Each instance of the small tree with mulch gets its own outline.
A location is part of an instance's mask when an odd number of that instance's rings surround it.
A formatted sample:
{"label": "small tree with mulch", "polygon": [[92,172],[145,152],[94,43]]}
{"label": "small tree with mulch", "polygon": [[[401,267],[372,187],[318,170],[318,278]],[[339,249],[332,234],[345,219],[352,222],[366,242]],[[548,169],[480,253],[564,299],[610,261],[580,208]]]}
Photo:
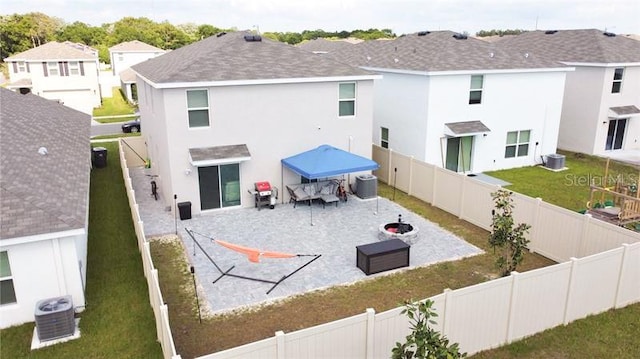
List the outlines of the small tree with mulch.
{"label": "small tree with mulch", "polygon": [[437,323],[431,319],[437,317],[436,310],[432,309],[433,301],[429,299],[415,304],[408,302],[405,304],[405,308],[401,313],[407,315],[410,320],[412,332],[407,336],[404,343],[396,343],[396,347],[392,349],[392,359],[454,359],[466,357],[466,353],[460,353],[458,343],[449,344],[449,339],[442,335],[430,326]]}
{"label": "small tree with mulch", "polygon": [[489,238],[489,242],[497,255],[496,264],[500,271],[502,276],[508,276],[523,261],[526,248],[529,241],[525,236],[531,226],[527,224],[522,223],[515,225],[513,217],[513,206],[512,192],[502,189],[491,194],[496,208],[492,212],[492,231]]}

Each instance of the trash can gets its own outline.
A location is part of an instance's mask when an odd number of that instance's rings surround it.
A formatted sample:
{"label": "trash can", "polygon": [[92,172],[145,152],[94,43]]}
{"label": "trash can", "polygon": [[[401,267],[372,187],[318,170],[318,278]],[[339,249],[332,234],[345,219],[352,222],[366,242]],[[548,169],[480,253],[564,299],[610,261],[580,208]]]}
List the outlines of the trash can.
{"label": "trash can", "polygon": [[192,218],[191,213],[191,202],[187,201],[188,202],[183,202],[177,203],[178,208],[180,216],[180,220],[185,220],[190,219]]}
{"label": "trash can", "polygon": [[103,168],[107,166],[107,149],[103,147],[95,147],[93,148],[92,149],[92,163],[94,167],[99,168]]}

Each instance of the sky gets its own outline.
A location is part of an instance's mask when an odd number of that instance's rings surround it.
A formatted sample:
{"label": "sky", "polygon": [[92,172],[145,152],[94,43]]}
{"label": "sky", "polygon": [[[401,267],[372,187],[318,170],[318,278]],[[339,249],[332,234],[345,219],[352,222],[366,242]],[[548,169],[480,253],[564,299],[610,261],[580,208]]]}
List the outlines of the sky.
{"label": "sky", "polygon": [[388,28],[398,35],[426,30],[448,30],[473,34],[480,30],[503,29],[517,29],[532,30],[594,28],[621,34],[640,34],[640,1],[636,0],[138,0],[134,1],[112,0],[0,0],[0,14],[4,15],[37,11],[60,18],[69,23],[80,21],[94,26],[117,21],[126,16],[149,18],[157,22],[168,21],[174,25],[191,23],[212,25],[221,28],[253,29],[262,32],[297,32],[320,29],[330,32],[335,31],[376,28],[381,29]]}

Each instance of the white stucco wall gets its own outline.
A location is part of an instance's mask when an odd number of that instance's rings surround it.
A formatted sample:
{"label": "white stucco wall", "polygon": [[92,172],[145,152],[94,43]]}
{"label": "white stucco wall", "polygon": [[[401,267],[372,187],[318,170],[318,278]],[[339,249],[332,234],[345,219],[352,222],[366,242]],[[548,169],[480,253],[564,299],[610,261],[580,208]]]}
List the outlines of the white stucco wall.
{"label": "white stucco wall", "polygon": [[382,78],[374,81],[374,106],[373,143],[380,145],[381,135],[381,127],[389,128],[389,148],[400,153],[411,154],[423,160],[426,146],[425,141],[427,130],[427,113],[429,89],[429,77],[421,76],[384,72]]}
{"label": "white stucco wall", "polygon": [[[484,74],[482,104],[468,104],[471,74],[417,75],[383,73],[383,79],[376,81],[376,92],[374,136],[374,143],[379,143],[379,127],[388,124],[390,131],[390,147],[399,152],[413,156],[417,159],[443,167],[443,158],[446,151],[445,123],[472,121],[480,121],[491,130],[486,136],[475,135],[472,157],[471,172],[478,172],[531,165],[541,162],[540,156],[556,152],[557,136],[563,97],[565,71],[559,72],[512,72]],[[528,156],[505,159],[507,131],[532,130]]]}
{"label": "white stucco wall", "polygon": [[[76,243],[80,241],[86,243],[86,233],[73,232],[59,233],[60,238],[46,239],[39,239],[44,236],[7,240],[3,240],[0,250],[7,251],[10,265],[17,303],[0,306],[0,328],[5,328],[11,326],[34,321],[34,315],[35,305],[39,300],[66,295],[72,295],[74,305],[77,311],[83,310],[85,305],[83,273],[86,273],[86,259],[80,269],[80,260],[77,255],[78,251]],[[21,241],[28,243],[18,243]]]}
{"label": "white stucco wall", "polygon": [[120,52],[116,51],[114,52],[110,51],[111,63],[112,71],[113,75],[117,75],[124,70],[128,69],[132,66],[147,60],[164,54],[164,51],[152,52]]}
{"label": "white stucco wall", "polygon": [[[610,107],[614,107],[631,105],[640,106],[640,66],[627,66],[624,73],[622,91],[615,94],[611,93],[614,72],[615,68],[625,66],[576,66],[576,72],[568,74],[565,89],[565,99],[563,107],[558,146],[563,149],[590,154],[597,154],[606,155],[605,145],[609,123]],[[628,121],[622,150],[640,148],[640,117],[635,116]]]}
{"label": "white stucco wall", "polygon": [[[242,206],[253,207],[253,199],[247,191],[257,181],[268,181],[280,188],[280,194],[284,195],[281,184],[282,168],[280,160],[323,144],[328,144],[370,158],[373,109],[373,80],[357,82],[356,117],[338,118],[338,82],[209,87],[210,127],[189,129],[186,105],[186,89],[168,89],[155,91],[159,96],[153,100],[154,114],[149,107],[151,101],[140,98],[143,133],[147,140],[150,155],[160,176],[163,197],[168,205],[172,205],[174,192],[178,197],[178,202],[191,201],[193,213],[200,213],[198,170],[189,163],[188,149],[193,148],[226,145],[247,144],[252,159],[240,164]],[[300,177],[285,169],[284,174],[284,184],[299,183]],[[184,174],[187,169],[192,173]]]}

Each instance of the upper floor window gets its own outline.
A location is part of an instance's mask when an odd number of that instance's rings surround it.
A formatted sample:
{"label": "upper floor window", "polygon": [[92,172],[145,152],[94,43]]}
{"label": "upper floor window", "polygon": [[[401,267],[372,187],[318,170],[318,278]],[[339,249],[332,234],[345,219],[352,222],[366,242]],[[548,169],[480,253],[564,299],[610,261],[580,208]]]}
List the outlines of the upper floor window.
{"label": "upper floor window", "polygon": [[383,148],[389,148],[389,132],[388,128],[382,127],[381,128],[381,137],[380,146]]}
{"label": "upper floor window", "polygon": [[612,86],[612,93],[620,93],[621,91],[622,82],[624,73],[624,68],[615,68]]}
{"label": "upper floor window", "polygon": [[339,86],[339,117],[348,116],[355,116],[356,83],[340,83]]}
{"label": "upper floor window", "polygon": [[24,61],[20,61],[18,62],[17,63],[17,72],[21,73],[22,72],[27,72],[27,70],[26,63]]}
{"label": "upper floor window", "polygon": [[13,282],[10,264],[9,262],[8,255],[6,251],[2,251],[0,254],[0,305],[15,303],[17,302]]}
{"label": "upper floor window", "polygon": [[469,104],[481,104],[483,85],[483,75],[471,75],[470,88]]}
{"label": "upper floor window", "polygon": [[209,126],[209,115],[208,94],[208,90],[187,90],[187,100],[189,123],[189,128],[198,127],[205,127]]}
{"label": "upper floor window", "polygon": [[529,147],[530,135],[530,130],[525,130],[521,131],[513,131],[507,133],[507,139],[506,143],[505,158],[511,158],[516,157],[527,156]]}
{"label": "upper floor window", "polygon": [[80,75],[80,69],[79,62],[77,61],[69,61],[68,64],[68,74],[72,76],[76,76]]}
{"label": "upper floor window", "polygon": [[59,64],[56,62],[47,62],[47,68],[48,76],[58,76],[60,75],[59,68]]}

